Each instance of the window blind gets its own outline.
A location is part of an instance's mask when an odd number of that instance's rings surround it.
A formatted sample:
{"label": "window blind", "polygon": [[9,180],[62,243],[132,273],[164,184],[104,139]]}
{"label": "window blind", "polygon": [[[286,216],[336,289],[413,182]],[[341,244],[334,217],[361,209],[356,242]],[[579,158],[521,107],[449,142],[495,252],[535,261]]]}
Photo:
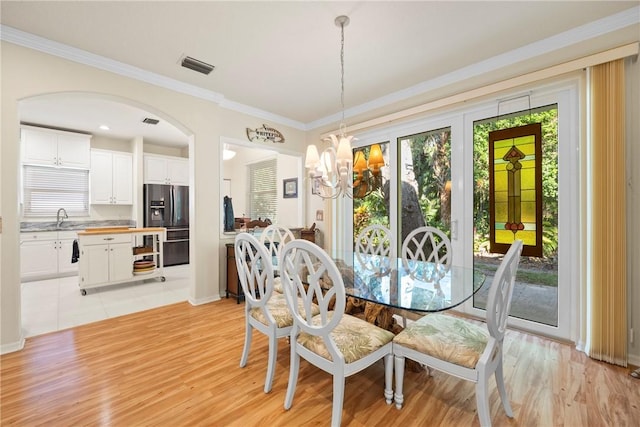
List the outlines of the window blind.
{"label": "window blind", "polygon": [[89,170],[83,170],[24,165],[23,198],[25,217],[36,217],[55,216],[59,208],[64,208],[69,216],[89,216]]}
{"label": "window blind", "polygon": [[252,164],[249,167],[249,213],[251,219],[270,219],[274,224],[277,223],[277,159],[272,159]]}

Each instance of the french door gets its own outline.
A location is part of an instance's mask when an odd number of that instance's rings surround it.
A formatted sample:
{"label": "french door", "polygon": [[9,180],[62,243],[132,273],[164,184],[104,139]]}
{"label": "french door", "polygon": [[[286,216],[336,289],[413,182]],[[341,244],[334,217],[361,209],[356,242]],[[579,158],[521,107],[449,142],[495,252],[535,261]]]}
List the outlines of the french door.
{"label": "french door", "polygon": [[542,158],[544,195],[542,233],[543,257],[523,257],[512,304],[510,324],[528,330],[563,339],[570,339],[571,322],[577,311],[570,295],[576,294],[579,273],[578,204],[579,181],[575,178],[578,168],[578,129],[577,84],[569,84],[563,87],[501,103],[496,113],[496,102],[482,104],[426,119],[358,136],[355,149],[378,143],[384,147],[385,167],[383,171],[385,182],[381,191],[364,199],[344,200],[344,214],[353,213],[353,222],[346,221],[345,245],[352,245],[354,233],[370,223],[383,223],[396,233],[396,255],[400,253],[403,237],[412,229],[421,225],[431,225],[444,230],[451,239],[454,264],[477,267],[486,273],[487,279],[483,289],[460,310],[483,319],[487,290],[502,254],[492,252],[489,240],[488,146],[478,141],[486,141],[489,130],[542,120],[543,137]]}

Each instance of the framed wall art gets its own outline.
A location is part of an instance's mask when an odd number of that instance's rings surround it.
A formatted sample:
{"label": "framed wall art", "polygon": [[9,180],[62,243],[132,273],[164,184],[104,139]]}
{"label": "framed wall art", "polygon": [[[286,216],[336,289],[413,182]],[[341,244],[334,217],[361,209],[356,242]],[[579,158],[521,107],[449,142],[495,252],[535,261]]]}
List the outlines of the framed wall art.
{"label": "framed wall art", "polygon": [[291,178],[289,179],[284,179],[283,182],[283,198],[297,198],[298,192],[298,178]]}

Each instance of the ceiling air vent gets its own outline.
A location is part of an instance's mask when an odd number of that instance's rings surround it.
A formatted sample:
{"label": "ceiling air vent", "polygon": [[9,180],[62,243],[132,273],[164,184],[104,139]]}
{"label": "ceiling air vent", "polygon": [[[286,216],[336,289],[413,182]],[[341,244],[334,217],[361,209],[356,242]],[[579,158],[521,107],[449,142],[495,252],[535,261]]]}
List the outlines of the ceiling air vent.
{"label": "ceiling air vent", "polygon": [[147,124],[156,125],[160,122],[159,121],[158,119],[154,119],[150,118],[147,117],[142,120],[142,122]]}
{"label": "ceiling air vent", "polygon": [[182,66],[207,75],[215,68],[214,66],[193,58],[187,56],[182,59],[181,65]]}

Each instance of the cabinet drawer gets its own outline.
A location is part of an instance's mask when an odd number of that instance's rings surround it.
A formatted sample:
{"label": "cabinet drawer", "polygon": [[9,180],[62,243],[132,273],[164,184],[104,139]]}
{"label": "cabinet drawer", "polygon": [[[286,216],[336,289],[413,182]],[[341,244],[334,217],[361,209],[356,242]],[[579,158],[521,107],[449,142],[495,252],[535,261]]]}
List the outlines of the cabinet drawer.
{"label": "cabinet drawer", "polygon": [[20,233],[20,242],[38,241],[55,240],[58,238],[58,234],[55,230],[51,232],[24,232]]}
{"label": "cabinet drawer", "polygon": [[131,243],[132,239],[131,234],[127,233],[122,234],[103,234],[87,236],[80,236],[80,244],[85,245],[107,244],[118,243]]}
{"label": "cabinet drawer", "polygon": [[59,231],[58,234],[58,239],[60,240],[64,240],[75,239],[79,236],[77,236],[77,231]]}

